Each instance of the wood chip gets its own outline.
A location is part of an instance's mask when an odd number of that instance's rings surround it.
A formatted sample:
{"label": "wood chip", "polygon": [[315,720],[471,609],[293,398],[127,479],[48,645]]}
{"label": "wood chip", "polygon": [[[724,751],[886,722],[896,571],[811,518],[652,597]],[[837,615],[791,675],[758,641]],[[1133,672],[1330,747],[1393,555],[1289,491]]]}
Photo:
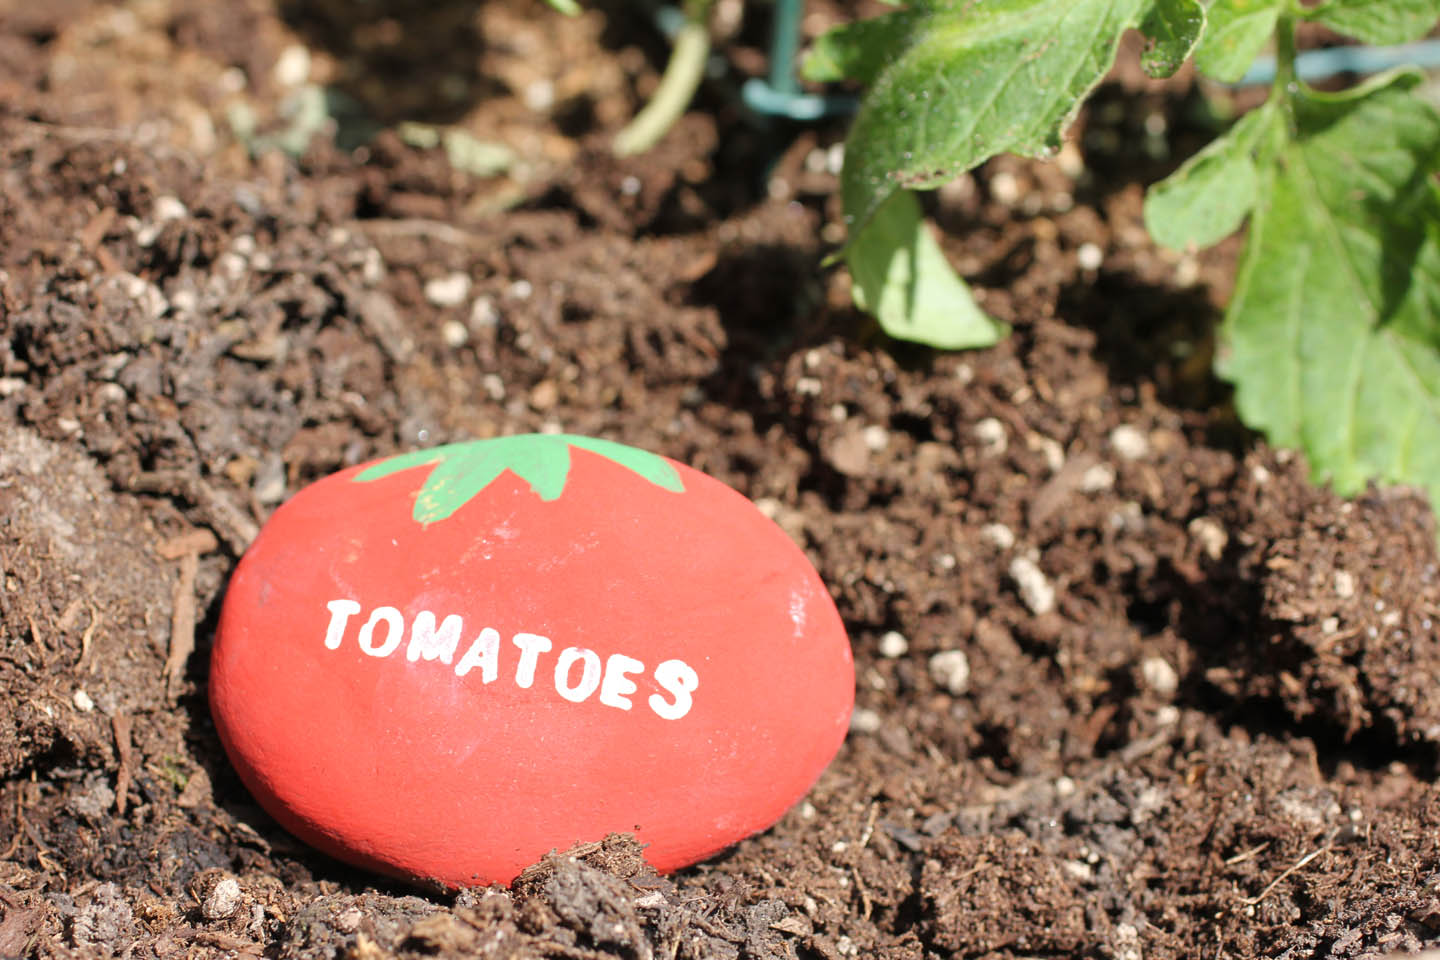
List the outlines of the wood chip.
{"label": "wood chip", "polygon": [[193,808],[199,806],[210,797],[212,788],[208,773],[201,767],[191,775],[176,800],[177,805],[183,808]]}
{"label": "wood chip", "polygon": [[199,554],[191,551],[180,558],[180,574],[174,588],[172,621],[170,640],[164,671],[167,697],[173,702],[177,695],[189,657],[194,652],[196,615],[195,594],[195,582],[198,571]]}
{"label": "wood chip", "polygon": [[211,552],[218,548],[218,540],[210,530],[201,528],[168,539],[159,543],[156,548],[161,557],[168,560],[177,560],[189,554],[203,555]]}
{"label": "wood chip", "polygon": [[115,791],[117,813],[123,817],[128,803],[128,791],[132,780],[133,760],[133,749],[131,739],[133,723],[128,715],[118,713],[112,717],[112,730],[119,762]]}
{"label": "wood chip", "polygon": [[243,510],[200,478],[177,471],[141,472],[129,478],[128,487],[132,492],[158,494],[180,498],[198,508],[204,523],[214,529],[237,555],[242,554],[258,533],[259,527]]}
{"label": "wood chip", "polygon": [[97,213],[78,234],[78,238],[84,248],[88,251],[94,252],[101,242],[115,219],[116,211],[114,207],[106,207]]}

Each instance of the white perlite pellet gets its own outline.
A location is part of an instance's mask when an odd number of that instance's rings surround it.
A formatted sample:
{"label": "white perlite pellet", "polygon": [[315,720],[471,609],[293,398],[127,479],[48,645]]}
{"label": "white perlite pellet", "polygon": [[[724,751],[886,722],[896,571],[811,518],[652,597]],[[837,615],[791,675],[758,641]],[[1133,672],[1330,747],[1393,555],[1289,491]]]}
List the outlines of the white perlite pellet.
{"label": "white perlite pellet", "polygon": [[1146,456],[1150,449],[1149,441],[1144,432],[1132,425],[1122,424],[1111,431],[1109,439],[1112,448],[1120,458],[1131,461],[1138,460]]}
{"label": "white perlite pellet", "polygon": [[970,669],[967,655],[962,650],[947,650],[935,654],[930,658],[928,666],[930,675],[934,682],[956,697],[962,694],[968,689],[970,678]]}
{"label": "white perlite pellet", "polygon": [[907,638],[897,631],[889,631],[880,638],[878,648],[880,655],[888,659],[895,659],[905,656],[909,648]]}
{"label": "white perlite pellet", "polygon": [[458,306],[468,297],[471,287],[470,276],[457,272],[446,276],[429,280],[424,284],[424,294],[427,300],[437,307],[449,307]]}
{"label": "white perlite pellet", "polygon": [[1013,557],[1009,567],[1009,575],[1015,581],[1021,599],[1034,615],[1040,616],[1053,611],[1055,604],[1055,589],[1046,576],[1032,559],[1023,555]]}
{"label": "white perlite pellet", "polygon": [[874,734],[880,730],[882,723],[880,715],[875,710],[858,706],[853,709],[849,727],[851,733],[864,734]]}
{"label": "white perlite pellet", "polygon": [[1145,684],[1158,695],[1164,697],[1172,696],[1178,688],[1179,682],[1179,677],[1174,667],[1162,657],[1152,656],[1144,660],[1141,665],[1141,671]]}

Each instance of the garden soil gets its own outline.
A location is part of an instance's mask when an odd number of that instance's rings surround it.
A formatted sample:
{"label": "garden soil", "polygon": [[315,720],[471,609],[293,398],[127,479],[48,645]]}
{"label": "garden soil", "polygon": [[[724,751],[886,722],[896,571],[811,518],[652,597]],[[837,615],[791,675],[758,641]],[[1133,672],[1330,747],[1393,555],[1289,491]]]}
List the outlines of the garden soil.
{"label": "garden soil", "polygon": [[[1348,501],[1309,484],[1304,462],[1243,432],[1208,366],[1239,243],[1184,257],[1151,246],[1140,223],[1141,191],[1203,140],[1202,94],[1188,78],[1138,82],[1131,48],[1052,163],[999,159],[928,198],[949,255],[1013,334],[987,351],[942,354],[888,340],[850,306],[846,277],[823,262],[839,240],[834,148],[844,128],[756,121],[737,105],[738,82],[764,69],[765,5],[720,3],[718,56],[696,109],[648,156],[614,160],[608,142],[654,87],[665,48],[636,4],[602,3],[573,20],[531,2],[11,1],[0,5],[0,957],[514,958],[1378,957],[1440,943],[1439,595],[1432,515],[1414,492],[1376,489]],[[454,440],[541,429],[593,434],[660,452],[735,485],[803,546],[832,590],[856,651],[857,707],[848,741],[807,798],[770,830],[676,876],[656,876],[631,837],[613,836],[544,858],[510,886],[452,892],[413,888],[352,870],[299,845],[256,807],[227,763],[208,714],[207,658],[228,575],[267,514],[307,482],[369,457]],[[809,33],[858,8],[812,4]]]}

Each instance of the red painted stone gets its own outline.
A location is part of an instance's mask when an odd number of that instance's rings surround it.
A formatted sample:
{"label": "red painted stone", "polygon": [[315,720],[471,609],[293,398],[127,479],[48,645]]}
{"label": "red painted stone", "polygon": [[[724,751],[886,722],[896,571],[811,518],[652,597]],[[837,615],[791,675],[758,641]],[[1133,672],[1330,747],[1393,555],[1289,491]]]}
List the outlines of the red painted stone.
{"label": "red painted stone", "polygon": [[548,851],[620,831],[636,832],[652,865],[664,872],[694,863],[773,823],[808,790],[845,738],[853,696],[853,667],[846,633],[827,591],[801,550],[739,493],[691,468],[633,448],[581,437],[529,435],[440,447],[342,471],[301,491],[273,515],[240,563],[228,587],[212,659],[209,695],[220,736],[243,781],[268,812],[302,840],[347,862],[402,877],[457,886],[507,881]]}

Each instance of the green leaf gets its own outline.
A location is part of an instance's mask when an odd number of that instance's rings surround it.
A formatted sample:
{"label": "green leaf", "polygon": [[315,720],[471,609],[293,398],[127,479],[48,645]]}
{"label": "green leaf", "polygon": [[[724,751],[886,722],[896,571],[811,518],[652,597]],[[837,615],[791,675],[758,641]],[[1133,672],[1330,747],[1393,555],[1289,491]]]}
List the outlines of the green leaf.
{"label": "green leaf", "polygon": [[844,254],[853,279],[853,294],[857,305],[873,314],[889,336],[945,349],[960,349],[992,345],[1009,331],[981,312],[964,282],[954,273],[924,221],[918,199],[909,191],[896,191],[852,239]]}
{"label": "green leaf", "polygon": [[1426,35],[1440,19],[1440,0],[1330,0],[1312,9],[1303,11],[1302,16],[1370,44],[1400,44],[1418,40]]}
{"label": "green leaf", "polygon": [[1156,0],[1140,26],[1140,31],[1147,38],[1148,47],[1142,58],[1142,66],[1149,76],[1159,78],[1168,77],[1174,74],[1195,49],[1204,28],[1206,19],[1204,6],[1197,0]]}
{"label": "green leaf", "polygon": [[816,40],[802,62],[801,75],[805,80],[816,83],[826,83],[850,80],[868,86],[877,73],[912,43],[910,35],[923,20],[913,12],[898,13],[842,25],[831,29]]}
{"label": "green leaf", "polygon": [[1174,250],[1211,245],[1238,229],[1258,201],[1260,180],[1255,157],[1258,143],[1275,132],[1283,117],[1273,102],[1269,102],[1244,116],[1224,134],[1195,155],[1171,175],[1148,189],[1144,205],[1145,223],[1152,237],[1159,243]]}
{"label": "green leaf", "polygon": [[1278,18],[1285,8],[1288,0],[1216,0],[1208,7],[1205,34],[1195,53],[1197,67],[1205,74],[1221,81],[1231,83],[1238,81],[1246,72],[1257,55],[1273,35]]}
{"label": "green leaf", "polygon": [[[845,212],[853,231],[859,232],[897,190],[935,188],[1000,151],[1042,156],[1059,148],[1061,132],[1113,63],[1119,39],[1127,28],[1137,26],[1152,0],[930,0],[883,17],[851,38],[843,52],[829,55],[843,70],[870,82],[847,138],[842,187]],[[878,38],[895,47],[885,57],[862,47]]]}
{"label": "green leaf", "polygon": [[420,466],[434,465],[416,498],[412,514],[414,520],[425,525],[446,519],[508,470],[525,481],[542,501],[554,501],[564,493],[570,466],[570,447],[577,447],[606,458],[669,491],[683,492],[683,484],[676,469],[662,457],[617,443],[582,436],[529,434],[447,445],[394,456],[368,467],[354,478],[358,482],[366,482]]}
{"label": "green leaf", "polygon": [[545,0],[551,7],[562,13],[572,16],[578,15],[581,11],[581,7],[573,0]]}
{"label": "green leaf", "polygon": [[1262,173],[1262,201],[1255,211],[1235,290],[1222,327],[1218,371],[1235,384],[1237,409],[1247,424],[1263,430],[1274,444],[1301,446],[1318,481],[1329,480],[1341,494],[1355,493],[1371,478],[1420,485],[1440,504],[1440,207],[1435,175],[1440,168],[1440,114],[1409,92],[1420,80],[1417,72],[1387,74],[1336,96],[1303,91],[1294,98],[1295,137]]}

